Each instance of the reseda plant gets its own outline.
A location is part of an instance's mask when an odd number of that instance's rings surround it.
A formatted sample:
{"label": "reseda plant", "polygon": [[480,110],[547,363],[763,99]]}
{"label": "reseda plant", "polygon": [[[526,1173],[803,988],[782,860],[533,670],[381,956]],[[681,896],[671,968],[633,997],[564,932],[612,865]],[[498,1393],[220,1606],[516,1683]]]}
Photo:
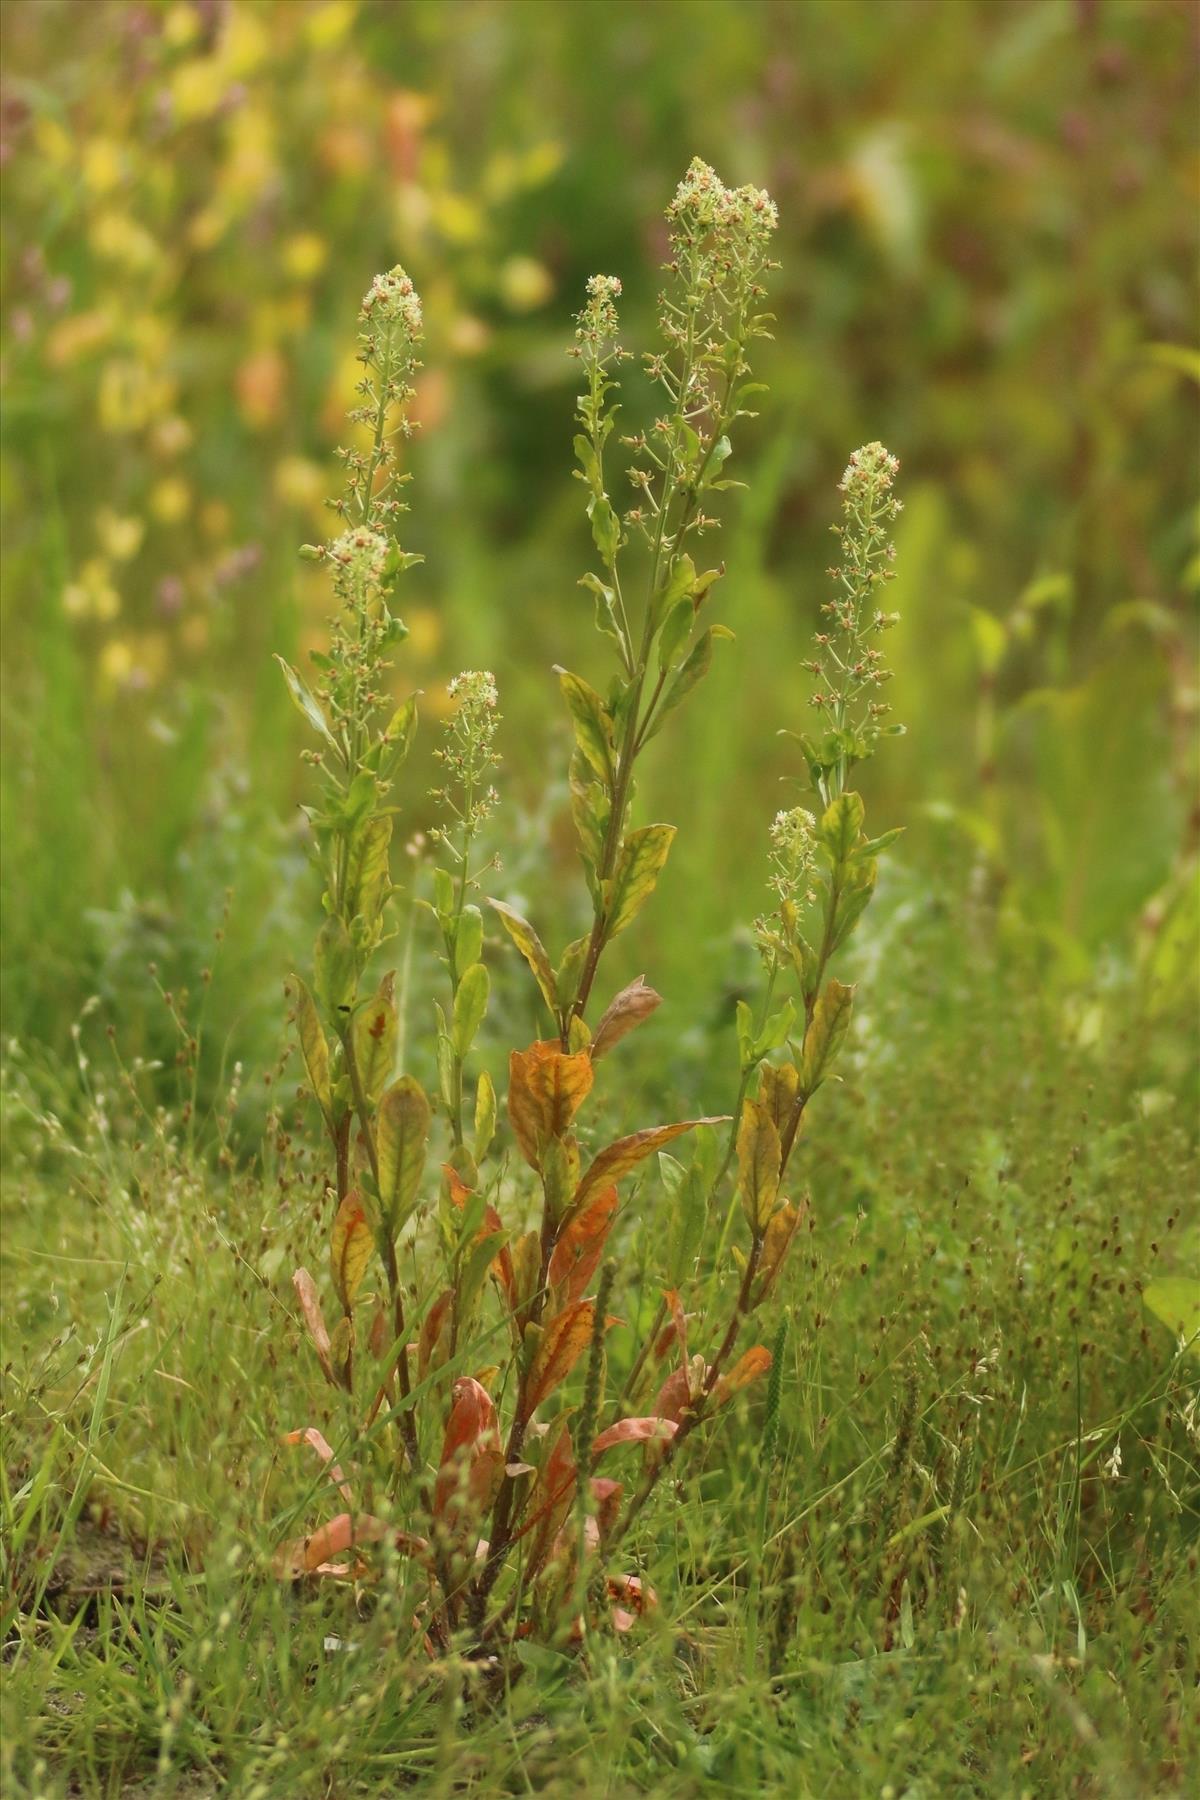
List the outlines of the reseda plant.
{"label": "reseda plant", "polygon": [[[562,1642],[608,1625],[626,1629],[651,1596],[614,1559],[688,1440],[772,1364],[762,1344],[738,1353],[745,1324],[773,1293],[806,1208],[780,1193],[807,1101],[828,1076],[849,1021],[850,992],[826,972],[869,897],[882,840],[864,839],[862,803],[844,781],[883,732],[882,661],[872,639],[889,621],[867,605],[887,573],[894,461],[876,445],[856,454],[845,479],[844,571],[819,645],[825,737],[803,742],[824,813],[781,813],[772,830],[773,914],[757,926],[767,972],[761,1021],[740,1010],[741,1075],[732,1117],[643,1126],[584,1156],[585,1108],[614,1048],[661,1003],[641,977],[588,1020],[606,949],[649,900],[672,848],[673,825],[633,822],[637,767],[647,747],[706,673],[725,628],[702,617],[722,569],[697,567],[699,539],[717,527],[709,496],[738,485],[725,473],[751,395],[750,350],[771,324],[763,305],[776,207],[754,188],[728,189],[697,159],[667,210],[671,253],[658,315],[662,343],[645,362],[663,397],[652,426],[623,438],[630,504],[614,501],[613,446],[621,362],[616,277],[592,277],[573,346],[583,376],[575,447],[599,569],[583,576],[616,669],[602,690],[566,669],[557,673],[574,729],[570,799],[592,911],[590,927],[553,960],[536,928],[498,896],[487,902],[528,965],[547,1015],[547,1035],[510,1054],[505,1132],[487,1072],[471,1077],[472,1054],[490,999],[480,881],[496,864],[479,842],[495,807],[497,685],[486,671],[458,676],[442,744],[433,899],[413,898],[435,925],[447,982],[433,1022],[437,1102],[398,1068],[395,977],[368,972],[389,936],[391,812],[385,795],[415,732],[415,702],[385,703],[387,654],[403,638],[390,590],[410,562],[394,538],[400,505],[391,438],[405,423],[421,330],[420,306],[402,269],[376,279],[360,315],[366,452],[347,452],[342,535],[311,554],[330,564],[339,610],[313,686],[284,665],[292,695],[317,734],[321,799],[309,814],[326,885],[311,986],[295,979],[295,1023],[307,1075],[330,1141],[330,1262],[340,1317],[330,1332],[312,1275],[297,1270],[295,1286],[325,1380],[342,1393],[349,1477],[316,1427],[291,1434],[322,1456],[348,1510],[280,1553],[288,1576],[365,1574],[369,1544],[406,1558],[420,1592],[413,1621],[432,1646],[494,1655],[531,1633]],[[663,1228],[652,1235],[662,1307],[613,1397],[605,1345],[620,1267],[608,1254],[623,1181],[657,1154],[665,1193]],[[705,1350],[692,1347],[687,1304],[705,1264],[720,1271],[739,1205],[748,1231],[734,1296]],[[736,1157],[734,1205],[713,1251],[705,1234],[714,1201]],[[606,1456],[639,1444],[634,1476],[599,1472]],[[780,979],[791,976],[800,996],[771,1012]],[[665,1151],[690,1133],[695,1149],[687,1167]],[[721,1168],[713,1127],[733,1128]],[[790,1042],[795,1061],[768,1060]]]}

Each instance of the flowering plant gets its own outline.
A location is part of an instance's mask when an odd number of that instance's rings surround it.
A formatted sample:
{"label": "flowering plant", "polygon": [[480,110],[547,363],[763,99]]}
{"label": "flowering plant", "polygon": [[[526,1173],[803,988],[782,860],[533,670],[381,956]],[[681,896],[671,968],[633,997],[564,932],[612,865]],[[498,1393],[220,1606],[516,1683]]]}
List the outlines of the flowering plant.
{"label": "flowering plant", "polygon": [[[781,1192],[807,1102],[829,1076],[849,1025],[852,990],[825,973],[869,900],[882,839],[869,840],[847,774],[885,731],[877,634],[892,621],[870,604],[888,573],[895,461],[876,444],[855,454],[844,480],[843,559],[815,667],[826,736],[801,740],[821,810],[780,812],[770,832],[773,912],[755,928],[767,975],[761,1016],[739,1007],[740,1077],[732,1116],[649,1124],[585,1152],[585,1111],[612,1052],[661,1002],[640,977],[590,1017],[606,949],[647,904],[672,848],[670,823],[634,823],[636,765],[707,671],[725,629],[705,616],[722,570],[694,560],[728,478],[734,431],[751,412],[750,350],[771,324],[763,305],[776,207],[757,189],[729,189],[697,159],[667,209],[671,251],[658,313],[662,344],[645,361],[663,399],[653,425],[623,438],[632,503],[614,502],[611,467],[621,363],[616,277],[592,277],[573,346],[582,374],[575,450],[598,567],[583,576],[615,671],[602,689],[567,669],[557,675],[573,728],[570,803],[592,909],[591,927],[553,959],[537,929],[499,896],[482,905],[479,841],[494,812],[498,691],[486,671],[458,676],[442,746],[432,917],[448,981],[433,1024],[439,1090],[433,1101],[398,1064],[399,1025],[394,974],[367,975],[388,936],[393,816],[385,797],[416,730],[415,702],[387,700],[388,655],[404,638],[391,590],[410,562],[395,536],[401,505],[391,437],[402,430],[421,338],[420,303],[401,269],[375,280],[360,314],[364,450],[347,452],[340,536],[306,553],[330,565],[339,609],[312,685],[285,664],[289,689],[317,736],[321,799],[308,816],[326,884],[311,984],[294,980],[295,1023],[308,1083],[330,1140],[330,1268],[340,1316],[330,1330],[315,1280],[302,1268],[293,1279],[324,1378],[347,1399],[346,1451],[372,1488],[360,1505],[323,1431],[294,1432],[325,1460],[347,1510],[280,1553],[288,1576],[362,1574],[370,1545],[401,1557],[415,1586],[414,1611],[432,1646],[496,1655],[528,1633],[561,1639],[631,1622],[651,1596],[615,1559],[636,1553],[636,1525],[690,1438],[772,1365],[761,1343],[738,1352],[744,1328],[776,1289],[807,1205]],[[605,1353],[618,1266],[610,1254],[623,1181],[657,1155],[665,1193],[658,1316],[618,1386]],[[490,999],[488,916],[498,921],[530,971],[547,1018],[546,1036],[510,1054],[505,1126],[489,1075],[470,1071]],[[739,1210],[746,1225],[735,1295],[707,1350],[693,1349],[687,1304],[709,1250],[708,1218],[736,1161],[736,1188],[714,1258],[720,1266]],[[798,995],[770,1010],[786,976]],[[721,1166],[713,1127],[731,1127]],[[636,1445],[641,1467],[614,1472]],[[687,1165],[666,1150],[693,1143]]]}

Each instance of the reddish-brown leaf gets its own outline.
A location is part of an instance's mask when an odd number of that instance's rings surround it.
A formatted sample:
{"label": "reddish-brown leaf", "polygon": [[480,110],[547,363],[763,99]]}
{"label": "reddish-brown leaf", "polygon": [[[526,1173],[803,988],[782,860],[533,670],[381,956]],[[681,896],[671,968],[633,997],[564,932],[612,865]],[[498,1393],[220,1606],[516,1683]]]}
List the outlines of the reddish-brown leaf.
{"label": "reddish-brown leaf", "polygon": [[289,1445],[303,1442],[311,1446],[325,1466],[327,1473],[347,1503],[352,1502],[352,1494],[341,1469],[334,1461],[334,1452],[321,1432],[315,1426],[291,1431],[285,1434],[282,1441]]}
{"label": "reddish-brown leaf", "polygon": [[797,1230],[807,1210],[807,1203],[803,1202],[798,1206],[785,1202],[779,1205],[767,1224],[760,1261],[755,1303],[759,1304],[769,1293],[777,1280]]}
{"label": "reddish-brown leaf", "polygon": [[670,1439],[679,1427],[672,1420],[656,1416],[623,1419],[608,1427],[595,1438],[592,1448],[593,1455],[597,1456],[607,1449],[620,1444]]}
{"label": "reddish-brown leaf", "polygon": [[515,1051],[510,1055],[509,1115],[521,1152],[532,1167],[539,1170],[543,1148],[551,1139],[563,1137],[591,1087],[594,1078],[590,1055],[585,1051],[564,1054],[557,1040],[540,1040],[523,1052]]}
{"label": "reddish-brown leaf", "polygon": [[455,1296],[453,1289],[445,1289],[432,1304],[421,1323],[418,1344],[418,1376],[423,1380],[432,1367],[440,1365],[448,1351],[449,1333]]}
{"label": "reddish-brown leaf", "polygon": [[[472,1377],[461,1377],[453,1384],[451,1409],[444,1436],[434,1501],[434,1516],[445,1519],[454,1499],[466,1500],[469,1508],[482,1508],[501,1471],[502,1451],[493,1402],[482,1385]],[[464,1463],[467,1471],[465,1485],[462,1476]]]}
{"label": "reddish-brown leaf", "polygon": [[576,1190],[567,1218],[568,1223],[578,1216],[589,1199],[597,1190],[619,1180],[642,1161],[684,1133],[703,1125],[728,1123],[728,1118],[706,1117],[663,1126],[646,1128],[615,1141],[598,1154],[582,1178]]}
{"label": "reddish-brown leaf", "polygon": [[[491,1264],[491,1270],[502,1286],[511,1306],[514,1292],[514,1273],[512,1256],[506,1240],[501,1246]],[[450,1199],[455,1206],[463,1208],[473,1192],[449,1162],[441,1165],[447,1180]],[[483,1222],[474,1240],[477,1244],[486,1237],[504,1233],[505,1228],[497,1210],[490,1203],[485,1205]]]}
{"label": "reddish-brown leaf", "polygon": [[334,1284],[344,1312],[350,1314],[372,1252],[373,1237],[358,1191],[352,1188],[344,1197],[335,1216],[331,1236],[331,1268]]}
{"label": "reddish-brown leaf", "polygon": [[618,1202],[618,1189],[612,1185],[595,1194],[582,1212],[575,1214],[560,1233],[549,1265],[548,1278],[550,1287],[561,1305],[568,1305],[581,1299],[602,1257],[606,1240],[614,1219]]}
{"label": "reddish-brown leaf", "polygon": [[570,1372],[590,1341],[595,1313],[594,1301],[578,1301],[566,1307],[545,1328],[531,1367],[524,1397],[523,1409],[526,1419],[557,1388]]}

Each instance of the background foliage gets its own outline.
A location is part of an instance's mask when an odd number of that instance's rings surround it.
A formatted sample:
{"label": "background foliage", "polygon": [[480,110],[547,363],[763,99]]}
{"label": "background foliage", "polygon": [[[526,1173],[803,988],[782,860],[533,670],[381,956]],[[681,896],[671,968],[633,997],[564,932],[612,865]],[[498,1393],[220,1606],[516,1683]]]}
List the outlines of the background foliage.
{"label": "background foliage", "polygon": [[[428,713],[460,665],[493,667],[502,693],[509,826],[555,852],[547,878],[510,861],[513,893],[569,869],[570,837],[542,771],[566,763],[550,665],[574,660],[591,604],[576,583],[587,541],[567,469],[575,370],[564,354],[587,274],[620,273],[629,339],[644,342],[653,304],[662,202],[692,151],[776,194],[782,215],[777,339],[763,360],[772,395],[744,450],[754,486],[729,535],[726,614],[739,636],[651,783],[682,827],[663,895],[636,949],[691,1026],[725,1018],[749,954],[730,922],[754,916],[765,868],[763,828],[791,765],[774,729],[806,723],[800,659],[820,601],[832,488],[850,445],[877,434],[901,453],[908,505],[899,552],[896,712],[914,727],[867,793],[874,817],[906,818],[909,867],[973,872],[1053,977],[1080,978],[1108,951],[1129,962],[1138,918],[1196,836],[1190,784],[1197,473],[1189,252],[1194,250],[1194,18],[1171,0],[986,5],[947,0],[547,5],[495,0],[40,4],[5,8],[4,482],[6,1029],[58,1047],[88,994],[117,1001],[128,1048],[164,1054],[168,1027],[149,975],[197,990],[233,887],[209,1014],[211,1051],[253,1058],[276,1044],[278,980],[294,958],[303,851],[294,820],[298,731],[268,652],[300,659],[321,634],[328,600],[294,545],[329,528],[330,455],[353,384],[345,327],[372,272],[402,259],[424,295],[429,328],[409,537],[428,559],[404,595],[412,637],[396,682],[424,688]],[[414,833],[427,821],[430,766],[415,758],[405,798]]]}

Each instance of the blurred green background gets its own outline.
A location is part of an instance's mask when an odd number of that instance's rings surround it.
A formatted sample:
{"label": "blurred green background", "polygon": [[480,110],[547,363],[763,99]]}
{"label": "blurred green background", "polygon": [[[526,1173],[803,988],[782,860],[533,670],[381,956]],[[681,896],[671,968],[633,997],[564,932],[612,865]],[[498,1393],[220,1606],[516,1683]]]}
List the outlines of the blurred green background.
{"label": "blurred green background", "polygon": [[[836,482],[853,446],[879,436],[902,458],[894,707],[910,732],[864,775],[873,826],[908,826],[881,912],[877,952],[913,907],[937,905],[960,935],[968,911],[1046,982],[1186,982],[1194,952],[1196,508],[1196,12],[1182,0],[409,0],[10,1],[3,9],[4,1030],[58,1054],[88,996],[98,994],[127,1054],[174,1056],[175,1040],[153,980],[199,993],[209,963],[207,1082],[235,1055],[262,1067],[282,1036],[279,982],[310,942],[314,902],[297,815],[302,731],[270,657],[319,643],[329,596],[295,546],[328,530],[359,299],[375,270],[403,261],[424,295],[428,332],[406,543],[427,557],[401,592],[411,636],[396,670],[397,691],[425,690],[426,729],[403,796],[412,833],[428,822],[430,720],[459,667],[492,667],[502,689],[506,860],[501,891],[528,904],[559,951],[583,905],[561,801],[567,746],[551,665],[604,671],[581,588],[590,540],[569,468],[575,371],[565,353],[589,272],[622,276],[626,343],[650,347],[664,205],[694,152],[730,181],[766,185],[781,208],[776,338],[761,359],[771,391],[736,450],[747,493],[729,496],[719,611],[738,639],[657,753],[639,811],[682,826],[670,868],[624,959],[669,996],[647,1046],[703,1069],[753,959],[746,927],[762,904],[766,826],[798,765],[778,727],[806,727],[808,682],[798,667],[822,597]],[[634,375],[625,399],[631,421],[649,395]]]}

